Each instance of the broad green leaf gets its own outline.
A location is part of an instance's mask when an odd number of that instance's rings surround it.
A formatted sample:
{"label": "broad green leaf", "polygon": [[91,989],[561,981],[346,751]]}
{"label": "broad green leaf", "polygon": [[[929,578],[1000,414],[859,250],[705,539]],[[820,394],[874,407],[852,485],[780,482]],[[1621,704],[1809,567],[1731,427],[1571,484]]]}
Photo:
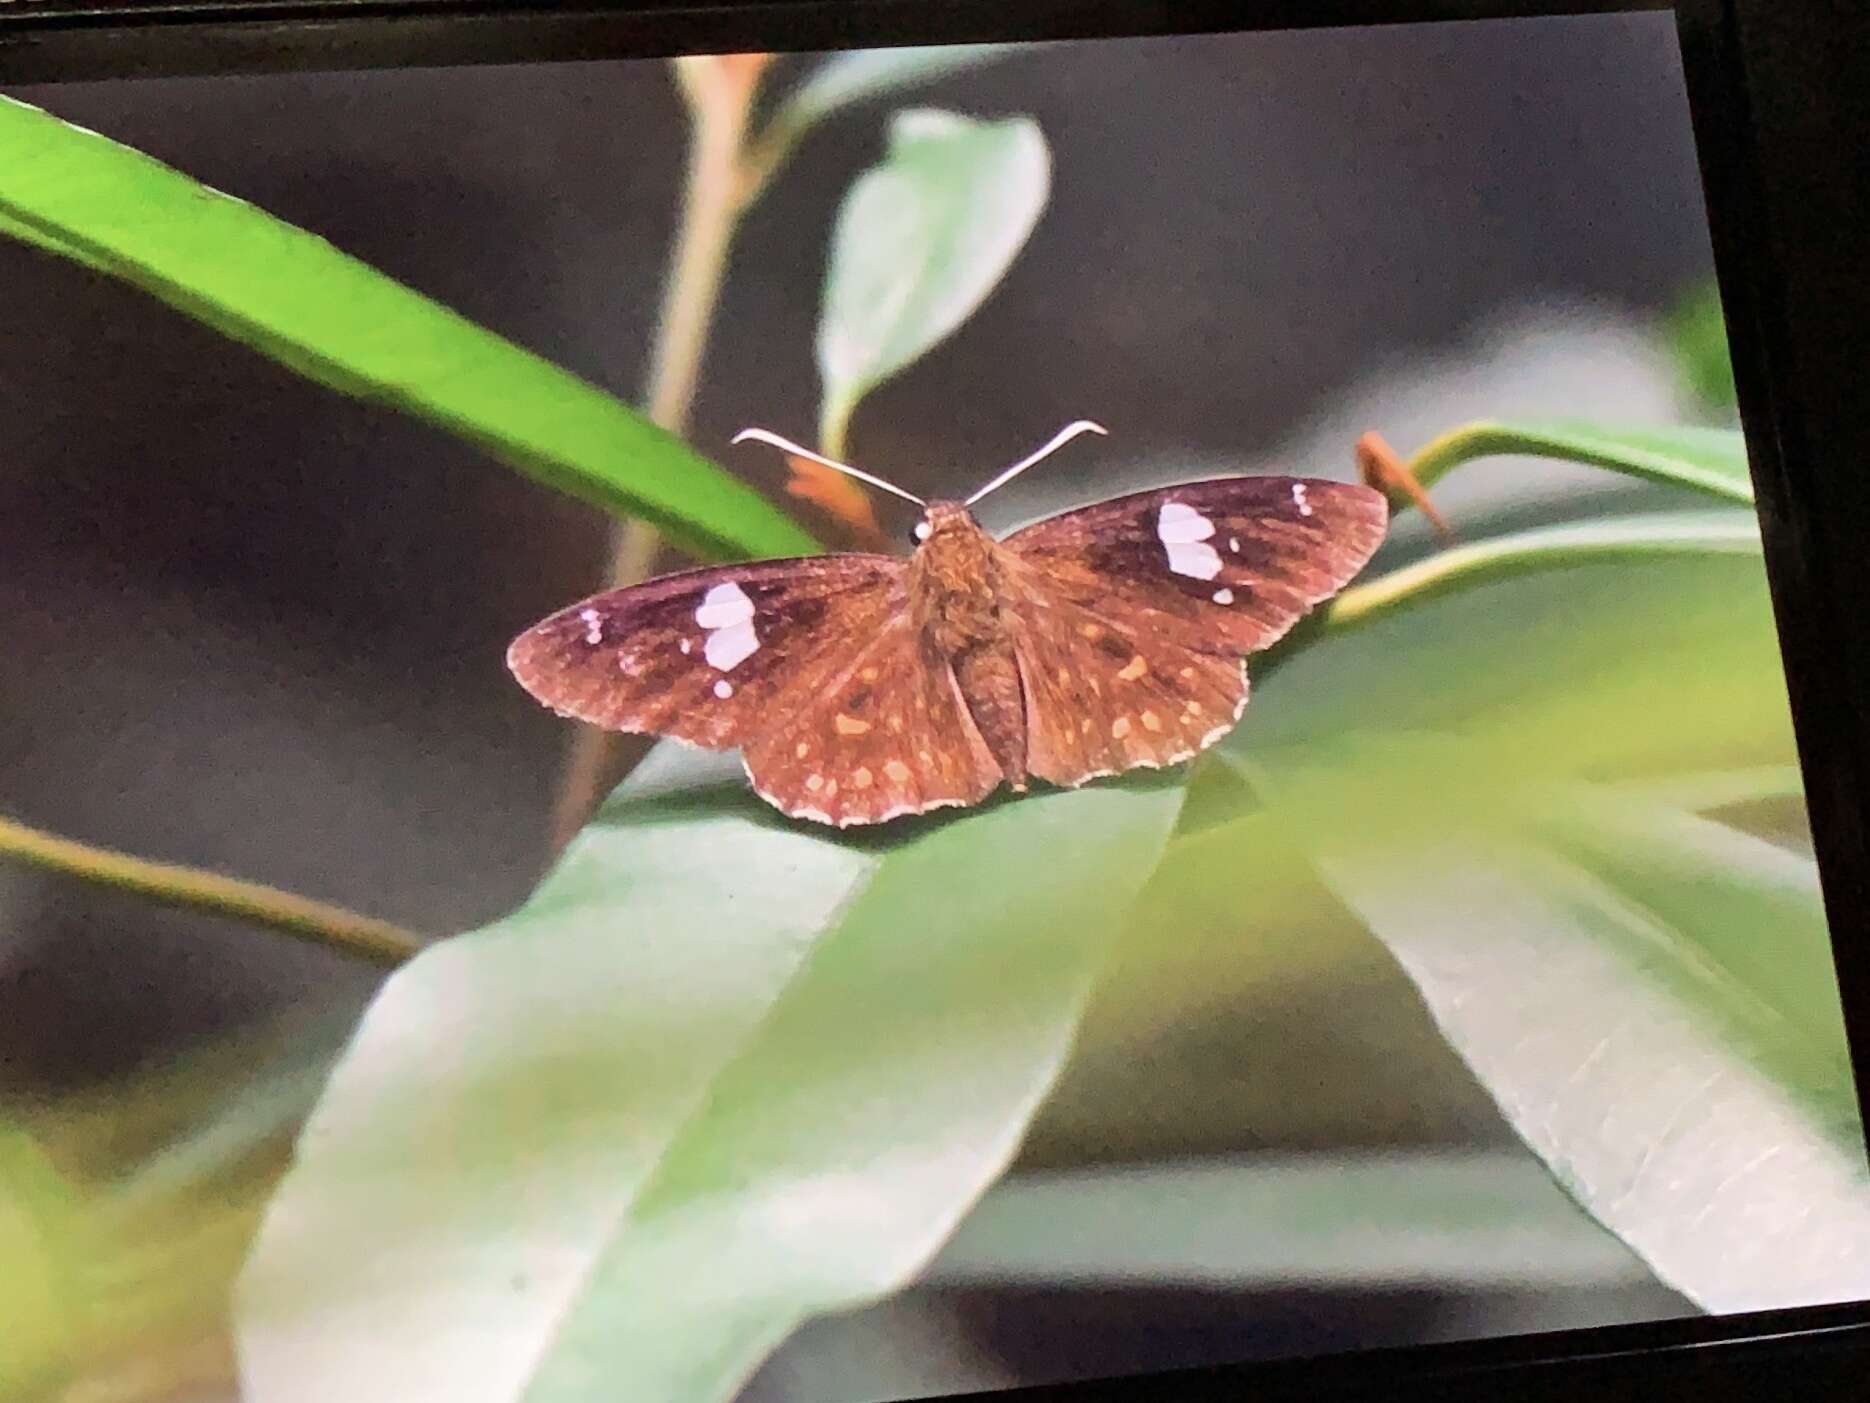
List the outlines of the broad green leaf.
{"label": "broad green leaf", "polygon": [[894,116],[886,159],[856,180],[841,205],[835,228],[817,337],[817,357],[823,385],[819,440],[826,453],[840,455],[850,416],[863,396],[954,332],[994,290],[1037,223],[1049,194],[1050,158],[1044,138],[1031,118],[979,121],[943,111],[908,110]]}
{"label": "broad green leaf", "polygon": [[1747,786],[1712,781],[1705,768],[1723,762],[1780,791],[1792,745],[1763,586],[1755,562],[1740,558],[1591,566],[1447,598],[1296,658],[1273,676],[1259,702],[1273,714],[1254,747],[1246,729],[1224,747],[1267,809],[1236,825],[1271,822],[1308,849],[1330,887],[1402,963],[1443,1031],[1520,1133],[1582,1205],[1644,1257],[1662,1279],[1709,1308],[1727,1310],[1859,1297],[1870,1291],[1870,1192],[1825,928],[1811,859],[1664,801],[1731,803],[1748,798]]}
{"label": "broad green leaf", "polygon": [[[1751,940],[1800,963],[1829,954],[1822,921],[1756,923],[1760,890],[1781,881],[1790,856],[1755,839],[1727,839],[1721,861],[1702,866],[1696,891],[1651,872],[1637,885],[1561,859],[1563,850],[1499,829],[1438,834],[1439,842],[1346,848],[1320,833],[1320,859],[1334,886],[1405,965],[1450,1040],[1493,1092],[1505,1114],[1582,1205],[1646,1259],[1661,1278],[1710,1310],[1731,1311],[1863,1298],[1870,1288],[1870,1187],[1843,1049],[1824,1044],[1836,994],[1787,1021],[1737,969],[1712,961],[1708,946]],[[1624,858],[1643,865],[1651,852],[1630,845]],[[1725,923],[1713,909],[1725,900],[1737,909]],[[1698,925],[1683,921],[1681,910],[1699,904]],[[1807,862],[1806,885],[1815,912],[1816,882]],[[1748,846],[1755,861],[1737,862],[1734,849]]]}
{"label": "broad green leaf", "polygon": [[[1767,787],[1783,794],[1792,747],[1779,661],[1758,548],[1705,550],[1698,532],[1682,532],[1679,552],[1549,556],[1553,569],[1495,576],[1482,587],[1431,594],[1411,607],[1370,613],[1361,627],[1299,636],[1281,657],[1250,662],[1254,697],[1234,734],[1192,774],[1180,833],[1098,985],[1072,1063],[1035,1125],[1029,1154],[1048,1165],[1114,1149],[1127,1157],[1206,1152],[1254,1144],[1365,1144],[1369,1136],[1475,1136],[1498,1126],[1484,1095],[1443,1043],[1391,959],[1318,879],[1288,826],[1264,810],[1227,764],[1362,732],[1453,730],[1484,746],[1496,762],[1482,774],[1529,784],[1533,776],[1637,775],[1645,787],[1692,785],[1707,808],[1759,797],[1761,780],[1733,768],[1768,764]],[[1418,796],[1348,794],[1345,807],[1410,827],[1448,786],[1440,777]],[[1735,513],[1734,542],[1753,541],[1752,525]]]}
{"label": "broad green leaf", "polygon": [[80,1332],[79,1308],[73,1283],[80,1264],[75,1260],[77,1250],[78,1196],[29,1135],[14,1126],[0,1124],[0,1321],[4,1322],[4,1342],[0,1344],[0,1400],[40,1396],[68,1371],[74,1361],[73,1346]]}
{"label": "broad green leaf", "polygon": [[778,817],[725,765],[665,747],[617,794],[522,910],[491,928],[434,946],[390,979],[337,1068],[266,1222],[243,1284],[239,1331],[245,1393],[257,1403],[302,1399],[584,1400],[596,1394],[683,1402],[725,1398],[800,1318],[885,1294],[918,1269],[1008,1158],[1064,1055],[1094,968],[1159,855],[1181,799],[1174,785],[1110,786],[1025,799],[957,818],[846,838]]}
{"label": "broad green leaf", "polygon": [[987,1194],[932,1264],[925,1281],[935,1287],[1071,1284],[1107,1288],[1119,1284],[1235,1290],[1336,1285],[1358,1289],[1433,1284],[1461,1291],[1590,1286],[1609,1290],[1647,1280],[1641,1261],[1581,1213],[1530,1154],[1440,1149],[1365,1154],[1263,1154],[1025,1173],[1010,1176]]}
{"label": "broad green leaf", "polygon": [[849,106],[904,91],[1001,58],[1019,50],[1019,45],[989,43],[906,47],[857,51],[826,59],[784,100],[761,139],[791,141],[817,123]]}
{"label": "broad green leaf", "polygon": [[421,417],[479,446],[504,463],[605,509],[650,520],[685,548],[705,557],[798,553],[815,548],[809,536],[762,498],[612,396],[335,249],[322,239],[208,187],[148,157],[16,101],[0,98],[0,230],[107,272],[323,385]]}
{"label": "broad green leaf", "polygon": [[[1756,1055],[1776,1058],[1779,1079],[1815,1099],[1823,1116],[1853,1115],[1852,1077],[1834,962],[1812,859],[1694,813],[1672,809],[1639,793],[1582,786],[1539,816],[1533,827],[1552,850],[1668,927],[1681,931],[1693,954],[1694,983],[1688,996],[1710,1002],[1733,990],[1743,1003],[1728,1015],[1734,1022],[1755,1017],[1772,1031]],[[1843,1109],[1828,1102],[1842,1093]]]}
{"label": "broad green leaf", "polygon": [[1692,490],[1729,502],[1751,504],[1753,496],[1744,440],[1738,430],[1676,425],[1606,426],[1567,421],[1533,422],[1478,421],[1452,430],[1419,449],[1409,463],[1419,481],[1426,487],[1468,460],[1501,455],[1550,457],[1597,467],[1665,485]]}
{"label": "broad green leaf", "polygon": [[1325,631],[1313,644],[1279,656],[1276,667],[1248,665],[1259,681],[1240,726],[1216,748],[1226,757],[1250,757],[1354,734],[1454,733],[1486,747],[1518,782],[1533,777],[1666,778],[1703,771],[1791,763],[1792,745],[1783,674],[1761,557],[1756,551],[1686,551],[1642,557],[1586,557],[1563,568],[1496,578],[1485,587],[1436,593],[1411,607],[1377,611],[1361,627]]}

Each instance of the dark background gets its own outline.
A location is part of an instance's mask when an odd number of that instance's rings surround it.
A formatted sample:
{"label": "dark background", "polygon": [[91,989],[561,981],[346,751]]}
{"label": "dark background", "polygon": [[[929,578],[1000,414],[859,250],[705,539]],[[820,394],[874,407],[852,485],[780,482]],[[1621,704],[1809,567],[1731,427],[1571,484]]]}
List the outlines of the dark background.
{"label": "dark background", "polygon": [[[0,767],[6,814],[78,839],[237,873],[441,934],[487,921],[521,901],[539,869],[564,728],[510,684],[499,657],[511,634],[596,583],[606,526],[437,431],[315,387],[111,281],[23,247],[0,245],[0,404],[8,456],[0,475]],[[944,80],[905,99],[978,114],[1033,113],[1055,154],[1051,207],[1002,288],[958,335],[858,412],[851,455],[918,492],[973,483],[1079,414],[1109,423],[1127,451],[1257,461],[1388,367],[1456,353],[1504,311],[1557,301],[1647,323],[1712,271],[1672,21],[1653,14],[1062,46]],[[661,64],[600,64],[71,84],[10,91],[270,210],[627,398],[639,391],[682,159],[680,108]],[[289,942],[0,868],[0,1093],[40,1094],[105,1078],[271,1010],[356,1005],[375,976]],[[700,447],[771,488],[778,465],[724,449],[746,422],[809,439],[818,396],[811,345],[826,238],[842,190],[879,154],[887,107],[875,104],[817,131],[742,229],[695,415]],[[1025,1369],[1102,1341],[1094,1371],[1240,1350],[1233,1308],[1179,1301],[1114,1309],[1083,1298],[1067,1307],[997,1305],[971,1329]],[[1444,1304],[1398,1296],[1349,1318],[1318,1301],[1268,1304],[1268,1352],[1415,1337]],[[1463,1083],[1439,1111],[1449,1141],[1486,1139],[1487,1108]],[[1658,1291],[1597,1312],[1664,1313],[1672,1300]],[[1449,403],[1446,423],[1497,409]],[[1341,459],[1292,466],[1341,474]]]}

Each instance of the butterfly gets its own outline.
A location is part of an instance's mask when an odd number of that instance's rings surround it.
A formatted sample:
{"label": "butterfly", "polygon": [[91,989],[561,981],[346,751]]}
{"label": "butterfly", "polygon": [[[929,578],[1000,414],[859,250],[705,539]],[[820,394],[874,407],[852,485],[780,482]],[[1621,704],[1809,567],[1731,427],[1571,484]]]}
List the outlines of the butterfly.
{"label": "butterfly", "polygon": [[513,641],[506,662],[521,686],[558,713],[613,730],[658,734],[716,750],[738,747],[756,793],[789,816],[842,827],[979,802],[1004,783],[1021,792],[1035,779],[1066,788],[1134,768],[1167,766],[1192,757],[1232,729],[1248,702],[1245,656],[1265,648],[1356,576],[1383,541],[1389,517],[1385,494],[1362,484],[1276,476],[1221,477],[1126,495],[1041,520],[996,540],[974,520],[970,507],[1078,433],[1105,431],[1082,419],[963,501],[924,501],[883,480],[755,428],[740,433],[863,480],[923,507],[911,557],[854,552],[694,569],[596,595],[550,616]]}

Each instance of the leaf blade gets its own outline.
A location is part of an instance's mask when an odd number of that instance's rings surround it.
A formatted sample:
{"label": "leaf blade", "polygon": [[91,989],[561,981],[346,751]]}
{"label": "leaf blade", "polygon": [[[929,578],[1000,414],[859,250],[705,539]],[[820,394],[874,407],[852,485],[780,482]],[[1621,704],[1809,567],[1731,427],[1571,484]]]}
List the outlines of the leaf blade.
{"label": "leaf blade", "polygon": [[809,552],[816,545],[802,529],[738,481],[607,393],[387,277],[320,239],[137,152],[12,99],[0,98],[0,230],[114,275],[320,384],[424,418],[546,484],[611,511],[650,519],[686,548],[708,558]]}
{"label": "leaf blade", "polygon": [[[1730,1311],[1861,1298],[1868,1288],[1863,1263],[1870,1252],[1870,1199],[1859,1159],[1827,1134],[1815,1134],[1808,1113],[1778,1080],[1734,1056],[1722,1040],[1681,1019],[1679,1004],[1637,979],[1616,946],[1654,945],[1653,935],[1614,898],[1553,873],[1538,852],[1486,845],[1474,850],[1486,860],[1458,865],[1444,852],[1439,870],[1482,907],[1496,913],[1491,950],[1451,943],[1447,912],[1398,900],[1393,871],[1375,875],[1362,854],[1354,876],[1341,864],[1328,865],[1336,886],[1401,959],[1459,1051],[1501,1097],[1501,1107],[1580,1201],[1645,1258],[1660,1277],[1710,1310]],[[1555,986],[1588,991],[1589,999],[1567,999],[1559,1017],[1537,997]],[[1603,1135],[1593,1129],[1607,1115],[1650,1127],[1645,1134]],[[1477,990],[1521,992],[1475,1017]],[[1538,1059],[1512,1058],[1508,1049],[1533,1041]],[[1582,1003],[1597,1015],[1587,1022],[1576,1017]]]}
{"label": "leaf blade", "polygon": [[895,114],[885,159],[858,178],[839,207],[815,348],[823,387],[819,442],[832,457],[842,453],[849,419],[863,397],[952,334],[992,294],[1035,227],[1049,197],[1050,155],[1042,133],[1030,117],[981,122],[939,110],[909,110]]}
{"label": "leaf blade", "polygon": [[1000,59],[1018,51],[1021,46],[1002,43],[912,46],[845,53],[823,61],[787,98],[775,116],[770,130],[789,140],[848,107],[940,79]]}
{"label": "leaf blade", "polygon": [[[1255,772],[1263,799],[1309,848],[1328,885],[1402,964],[1441,1029],[1514,1126],[1576,1199],[1642,1256],[1663,1280],[1711,1310],[1740,1310],[1861,1297],[1870,1235],[1870,1190],[1834,983],[1808,977],[1830,954],[1810,860],[1705,820],[1669,814],[1621,789],[1541,781],[1515,787],[1491,752],[1448,736],[1407,746],[1364,740],[1347,756],[1297,752],[1272,757]],[[1346,813],[1353,791],[1372,814],[1394,813],[1433,780],[1445,792],[1417,803],[1406,826]]]}
{"label": "leaf blade", "polygon": [[1429,485],[1463,463],[1484,457],[1505,455],[1549,457],[1604,468],[1658,484],[1689,489],[1724,502],[1751,505],[1753,494],[1744,440],[1737,430],[1681,425],[1598,425],[1577,421],[1501,421],[1481,420],[1448,431],[1417,451],[1410,466],[1421,484]]}
{"label": "leaf blade", "polygon": [[[865,848],[783,823],[712,762],[667,763],[667,751],[610,806],[516,918],[422,956],[392,979],[342,1062],[265,1227],[241,1292],[242,1371],[256,1398],[441,1396],[538,1402],[608,1391],[680,1401],[723,1398],[803,1314],[871,1297],[919,1266],[1006,1158],[1062,1055],[1094,964],[1174,821],[1175,788],[1105,789],[1026,800]],[[1066,921],[1040,909],[1063,890],[1030,880],[1041,852],[1057,853],[1066,828],[1084,857]],[[519,1051],[522,1070],[466,1059],[440,1069],[415,1054],[452,1045],[451,1026]],[[926,899],[931,879],[967,866],[965,911]],[[727,1263],[733,1270],[674,1272],[671,1262]],[[386,1333],[385,1311],[420,1322]]]}

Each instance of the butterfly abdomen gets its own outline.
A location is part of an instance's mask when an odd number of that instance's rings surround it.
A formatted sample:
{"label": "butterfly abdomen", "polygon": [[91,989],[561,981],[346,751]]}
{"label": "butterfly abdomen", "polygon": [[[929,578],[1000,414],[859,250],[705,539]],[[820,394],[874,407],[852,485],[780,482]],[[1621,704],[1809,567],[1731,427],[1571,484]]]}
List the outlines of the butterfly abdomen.
{"label": "butterfly abdomen", "polygon": [[953,671],[964,701],[982,738],[1007,780],[1017,789],[1025,787],[1026,732],[1024,696],[1012,643],[1001,609],[1007,596],[1003,550],[977,525],[965,508],[953,503],[935,503],[928,512],[929,534],[909,566],[908,585],[912,616],[928,648]]}
{"label": "butterfly abdomen", "polygon": [[1027,733],[1024,692],[1015,653],[1011,642],[1004,639],[968,650],[954,659],[956,678],[970,712],[988,748],[1009,783],[1016,791],[1026,788]]}

